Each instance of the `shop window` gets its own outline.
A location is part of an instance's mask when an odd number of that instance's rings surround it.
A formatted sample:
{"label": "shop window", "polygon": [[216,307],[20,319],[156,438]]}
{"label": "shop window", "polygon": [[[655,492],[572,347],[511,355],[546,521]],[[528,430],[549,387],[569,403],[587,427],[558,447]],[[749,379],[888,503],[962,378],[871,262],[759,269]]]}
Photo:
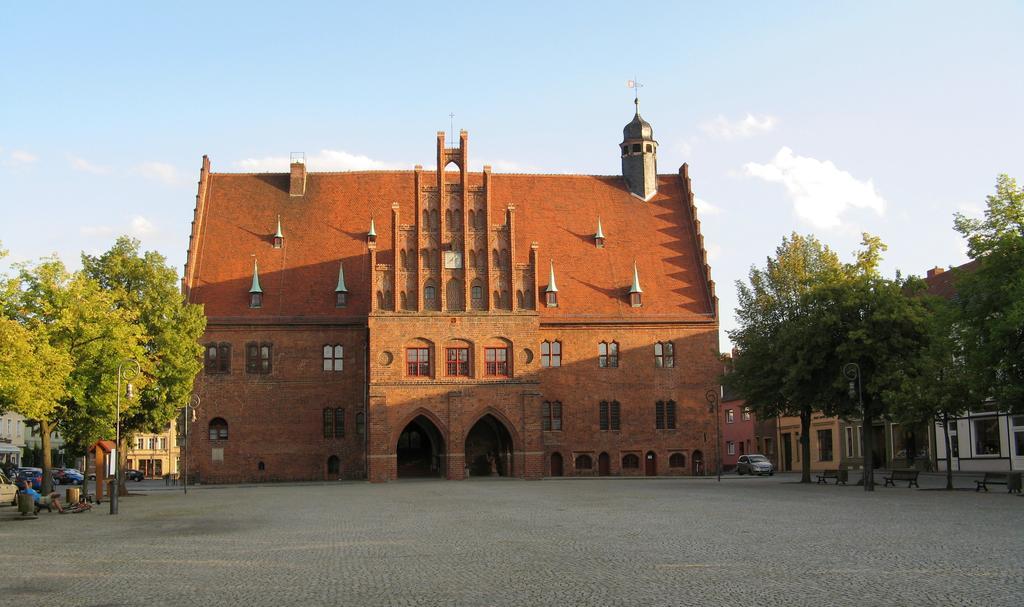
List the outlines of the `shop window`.
{"label": "shop window", "polygon": [[831,429],[817,430],[818,449],[819,461],[833,461],[833,434]]}
{"label": "shop window", "polygon": [[975,450],[975,455],[1000,455],[999,425],[997,418],[992,418],[983,418],[974,420]]}

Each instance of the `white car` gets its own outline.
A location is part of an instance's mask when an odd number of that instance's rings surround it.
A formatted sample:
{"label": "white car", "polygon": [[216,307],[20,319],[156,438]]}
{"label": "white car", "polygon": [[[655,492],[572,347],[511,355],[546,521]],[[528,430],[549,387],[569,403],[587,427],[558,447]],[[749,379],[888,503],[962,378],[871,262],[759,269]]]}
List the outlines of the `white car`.
{"label": "white car", "polygon": [[16,505],[17,486],[0,470],[0,505],[5,505],[7,504]]}
{"label": "white car", "polygon": [[754,454],[740,456],[737,462],[737,474],[741,475],[745,473],[761,475],[765,474],[774,475],[774,469],[772,464],[764,455]]}

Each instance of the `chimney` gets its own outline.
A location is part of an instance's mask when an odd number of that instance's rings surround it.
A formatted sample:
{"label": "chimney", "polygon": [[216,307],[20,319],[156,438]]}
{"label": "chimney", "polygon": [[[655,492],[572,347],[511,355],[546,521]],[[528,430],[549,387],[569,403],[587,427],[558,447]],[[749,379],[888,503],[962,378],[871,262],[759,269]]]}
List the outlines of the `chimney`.
{"label": "chimney", "polygon": [[300,196],[304,196],[306,185],[306,175],[305,158],[304,153],[300,152],[291,152],[290,173],[290,180],[289,195],[295,197]]}
{"label": "chimney", "polygon": [[938,266],[935,267],[927,271],[927,278],[931,278],[943,273],[945,270]]}

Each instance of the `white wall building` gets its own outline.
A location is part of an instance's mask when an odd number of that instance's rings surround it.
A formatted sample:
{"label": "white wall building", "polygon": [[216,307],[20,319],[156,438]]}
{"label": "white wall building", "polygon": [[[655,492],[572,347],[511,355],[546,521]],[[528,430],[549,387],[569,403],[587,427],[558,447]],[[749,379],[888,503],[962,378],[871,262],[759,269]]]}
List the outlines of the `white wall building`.
{"label": "white wall building", "polygon": [[[966,416],[949,420],[949,431],[952,456],[952,470],[957,471],[977,471],[1024,470],[1024,415],[1013,415],[997,412],[969,412]],[[946,451],[942,423],[935,424],[935,440],[938,470],[946,470]]]}

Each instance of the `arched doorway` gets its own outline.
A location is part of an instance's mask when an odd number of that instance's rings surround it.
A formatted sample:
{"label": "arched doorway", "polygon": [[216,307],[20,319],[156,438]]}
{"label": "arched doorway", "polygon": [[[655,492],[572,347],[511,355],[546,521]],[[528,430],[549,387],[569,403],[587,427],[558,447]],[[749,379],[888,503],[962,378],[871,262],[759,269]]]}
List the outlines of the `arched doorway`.
{"label": "arched doorway", "polygon": [[693,452],[691,459],[692,463],[693,475],[696,476],[700,476],[704,474],[704,470],[703,455],[699,449]]}
{"label": "arched doorway", "polygon": [[645,476],[657,476],[657,459],[656,454],[652,451],[648,451],[645,457]]}
{"label": "arched doorway", "polygon": [[340,460],[337,455],[331,455],[327,460],[327,476],[329,480],[340,478],[341,469]]}
{"label": "arched doorway", "polygon": [[511,436],[504,424],[491,414],[487,414],[477,421],[466,436],[465,445],[465,460],[468,476],[472,477],[485,476],[512,476],[513,445]]}
{"label": "arched doorway", "polygon": [[563,459],[560,453],[556,452],[551,455],[550,462],[550,475],[554,477],[559,477],[563,476]]}
{"label": "arched doorway", "polygon": [[610,458],[607,452],[603,452],[599,455],[598,464],[598,472],[599,476],[606,476],[610,475]]}
{"label": "arched doorway", "polygon": [[410,422],[400,434],[396,448],[397,470],[398,478],[416,478],[444,476],[445,464],[445,455],[444,440],[436,425],[428,419],[421,415]]}

